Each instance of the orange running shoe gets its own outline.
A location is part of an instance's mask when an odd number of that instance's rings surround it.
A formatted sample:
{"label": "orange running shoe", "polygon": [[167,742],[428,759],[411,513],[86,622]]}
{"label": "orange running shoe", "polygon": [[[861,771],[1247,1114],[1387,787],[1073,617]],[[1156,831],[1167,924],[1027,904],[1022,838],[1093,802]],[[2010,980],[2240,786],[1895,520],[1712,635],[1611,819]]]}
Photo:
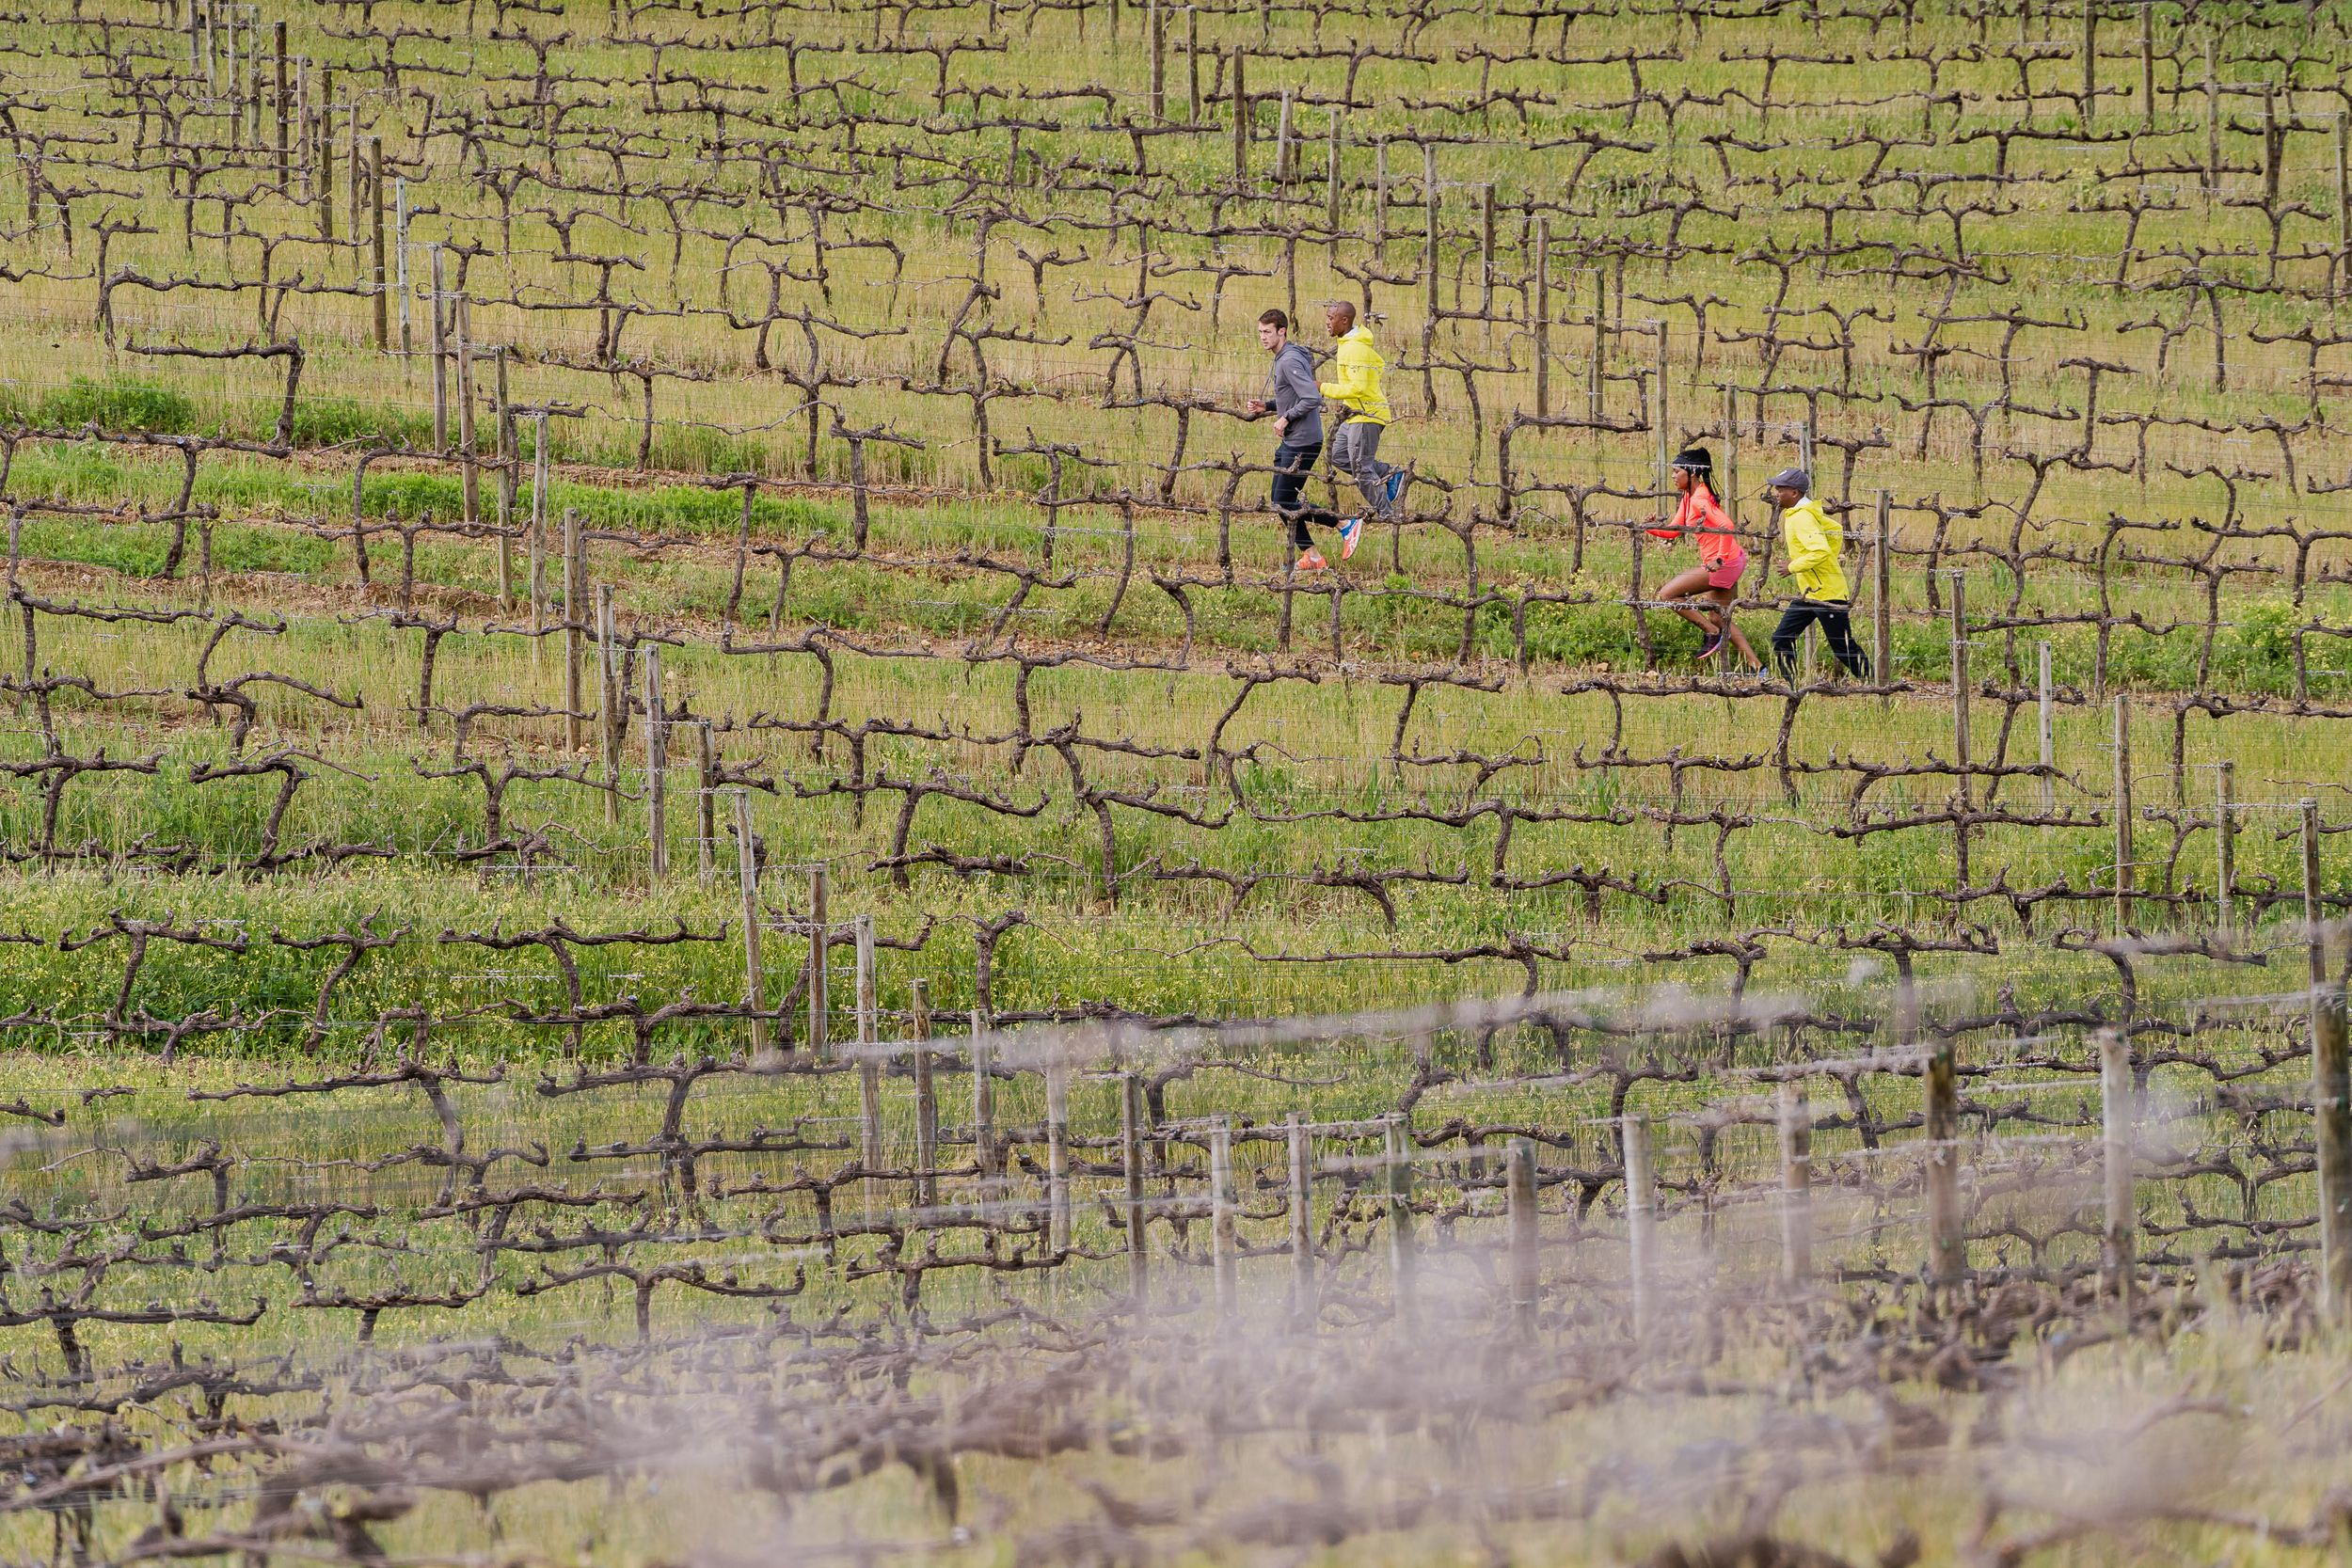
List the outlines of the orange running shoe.
{"label": "orange running shoe", "polygon": [[1340,526],[1341,547],[1341,559],[1345,560],[1351,558],[1356,551],[1363,530],[1363,519],[1360,515],[1345,519]]}
{"label": "orange running shoe", "polygon": [[1329,563],[1318,547],[1311,546],[1296,559],[1295,570],[1301,573],[1327,570]]}

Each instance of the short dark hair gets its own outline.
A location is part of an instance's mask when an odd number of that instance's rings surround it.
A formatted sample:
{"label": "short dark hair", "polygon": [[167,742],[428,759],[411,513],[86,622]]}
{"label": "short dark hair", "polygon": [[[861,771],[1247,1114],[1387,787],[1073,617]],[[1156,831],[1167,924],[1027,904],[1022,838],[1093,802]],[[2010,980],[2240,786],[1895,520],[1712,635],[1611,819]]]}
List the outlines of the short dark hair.
{"label": "short dark hair", "polygon": [[1328,311],[1343,311],[1351,323],[1356,320],[1358,313],[1355,305],[1348,300],[1339,299],[1328,302],[1325,308]]}
{"label": "short dark hair", "polygon": [[1291,322],[1287,313],[1279,308],[1270,308],[1262,313],[1258,320],[1259,325],[1270,325],[1286,332],[1290,329]]}

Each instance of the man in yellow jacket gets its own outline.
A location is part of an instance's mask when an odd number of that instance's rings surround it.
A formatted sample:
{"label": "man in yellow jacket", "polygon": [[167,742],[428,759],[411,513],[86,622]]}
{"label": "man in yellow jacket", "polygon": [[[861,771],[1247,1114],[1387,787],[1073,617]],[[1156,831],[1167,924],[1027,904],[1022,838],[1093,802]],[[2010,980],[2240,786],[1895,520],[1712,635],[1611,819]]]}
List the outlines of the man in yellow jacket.
{"label": "man in yellow jacket", "polygon": [[1784,679],[1796,679],[1796,646],[1807,629],[1818,622],[1834,656],[1849,673],[1866,680],[1871,673],[1869,657],[1853,637],[1850,622],[1851,592],[1839,560],[1843,540],[1840,527],[1809,494],[1809,475],[1802,468],[1790,467],[1773,476],[1765,492],[1780,510],[1781,530],[1790,574],[1798,583],[1799,596],[1788,604],[1772,639],[1772,651]]}
{"label": "man in yellow jacket", "polygon": [[1330,436],[1329,450],[1333,467],[1355,480],[1374,517],[1391,517],[1406,483],[1406,473],[1377,459],[1379,441],[1392,413],[1380,383],[1385,363],[1368,328],[1358,325],[1355,306],[1341,300],[1326,307],[1327,326],[1336,341],[1333,367],[1337,379],[1319,383],[1319,390],[1327,402],[1337,406],[1341,420]]}

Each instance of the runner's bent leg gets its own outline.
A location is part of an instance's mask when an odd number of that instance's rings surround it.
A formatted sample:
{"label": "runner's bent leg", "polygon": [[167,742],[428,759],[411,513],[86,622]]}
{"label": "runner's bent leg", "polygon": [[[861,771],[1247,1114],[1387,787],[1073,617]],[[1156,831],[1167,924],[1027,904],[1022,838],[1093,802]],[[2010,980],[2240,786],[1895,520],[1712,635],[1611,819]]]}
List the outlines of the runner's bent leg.
{"label": "runner's bent leg", "polygon": [[1790,602],[1785,609],[1772,638],[1772,646],[1775,660],[1783,678],[1793,682],[1796,677],[1795,647],[1817,615],[1817,608],[1809,601],[1799,599]]}
{"label": "runner's bent leg", "polygon": [[1762,663],[1740,628],[1731,610],[1735,590],[1723,588],[1709,588],[1707,597],[1717,606],[1725,630],[1747,668],[1754,669]]}
{"label": "runner's bent leg", "polygon": [[1345,456],[1340,465],[1355,480],[1372,515],[1385,520],[1389,514],[1384,483],[1391,468],[1377,460],[1377,450],[1384,426],[1354,419],[1342,427],[1340,439],[1345,443]]}
{"label": "runner's bent leg", "polygon": [[1834,656],[1848,672],[1858,679],[1868,679],[1871,673],[1871,659],[1852,635],[1849,607],[1841,605],[1820,617],[1825,638]]}

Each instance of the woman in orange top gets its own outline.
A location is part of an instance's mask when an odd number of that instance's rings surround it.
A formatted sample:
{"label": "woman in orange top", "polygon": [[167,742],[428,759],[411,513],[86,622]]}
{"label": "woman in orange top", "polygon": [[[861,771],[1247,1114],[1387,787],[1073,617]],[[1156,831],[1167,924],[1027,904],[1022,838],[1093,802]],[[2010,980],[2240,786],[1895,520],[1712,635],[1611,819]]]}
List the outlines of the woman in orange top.
{"label": "woman in orange top", "polygon": [[[1672,481],[1681,499],[1671,524],[1646,529],[1651,537],[1669,540],[1695,532],[1701,564],[1676,575],[1660,590],[1659,598],[1674,605],[1676,612],[1708,634],[1697,657],[1703,662],[1713,657],[1728,635],[1749,670],[1761,673],[1763,666],[1728,610],[1748,559],[1732,523],[1713,494],[1711,455],[1705,448],[1693,447],[1677,453],[1670,469]],[[1688,599],[1713,606],[1713,613],[1688,604],[1675,602]]]}

